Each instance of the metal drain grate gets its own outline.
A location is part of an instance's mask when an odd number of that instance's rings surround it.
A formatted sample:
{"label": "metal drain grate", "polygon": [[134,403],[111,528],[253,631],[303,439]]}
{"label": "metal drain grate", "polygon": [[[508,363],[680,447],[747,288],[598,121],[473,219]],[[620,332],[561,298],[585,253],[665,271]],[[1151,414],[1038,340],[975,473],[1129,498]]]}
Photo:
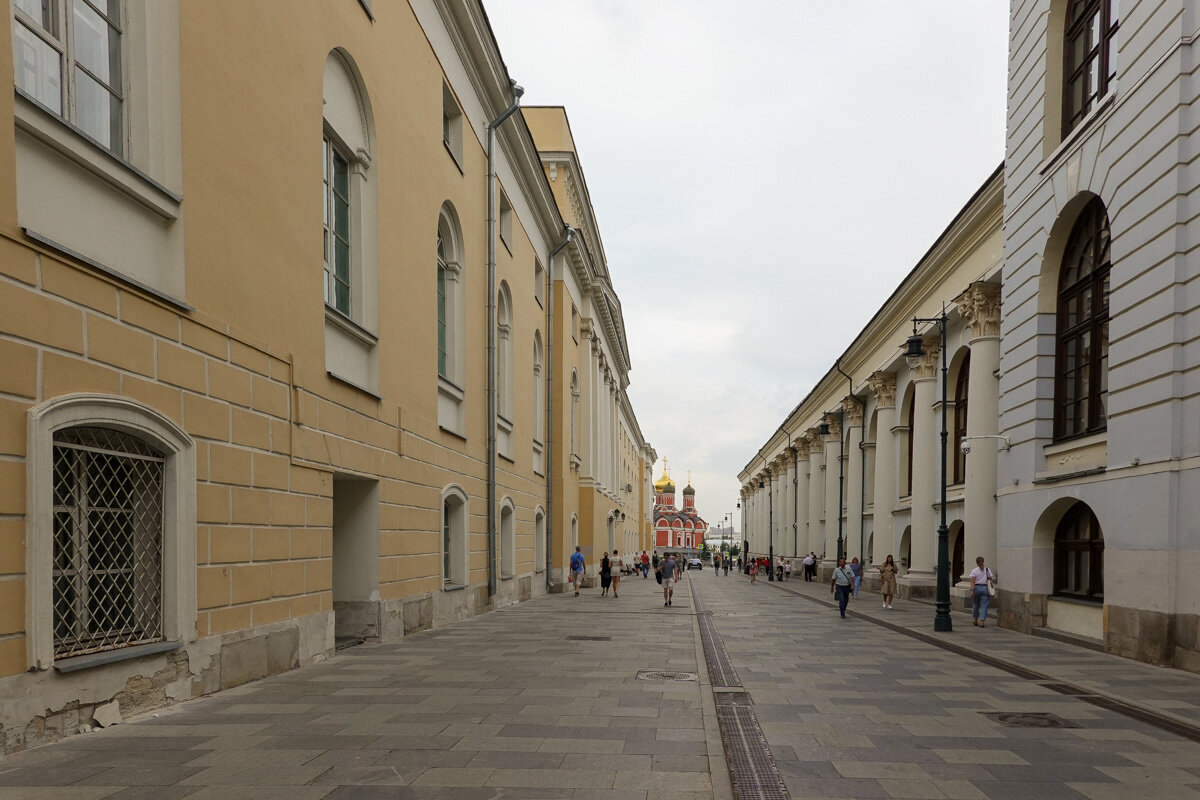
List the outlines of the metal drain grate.
{"label": "metal drain grate", "polygon": [[752,706],[753,702],[750,694],[744,691],[728,691],[724,692],[714,692],[714,700],[716,706]]}
{"label": "metal drain grate", "polygon": [[576,635],[570,635],[565,638],[570,641],[612,641],[612,636],[598,636]]}
{"label": "metal drain grate", "polygon": [[716,711],[730,775],[734,797],[740,800],[790,800],[790,794],[778,770],[765,738],[752,710],[744,706],[717,706]]}
{"label": "metal drain grate", "polygon": [[690,681],[695,681],[699,678],[696,673],[686,672],[655,670],[640,670],[637,674],[637,679],[642,680]]}
{"label": "metal drain grate", "polygon": [[1051,713],[1039,712],[1018,713],[1004,712],[980,712],[985,716],[1003,726],[1017,728],[1039,728],[1076,729],[1080,726]]}

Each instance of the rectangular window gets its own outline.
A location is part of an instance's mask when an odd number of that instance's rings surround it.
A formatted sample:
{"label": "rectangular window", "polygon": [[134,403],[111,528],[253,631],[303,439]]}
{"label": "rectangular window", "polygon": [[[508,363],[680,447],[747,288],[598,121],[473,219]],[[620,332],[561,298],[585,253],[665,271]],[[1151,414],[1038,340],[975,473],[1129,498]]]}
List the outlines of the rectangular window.
{"label": "rectangular window", "polygon": [[535,298],[541,307],[545,308],[546,278],[546,273],[542,266],[539,262],[535,262],[534,284],[535,292]]}
{"label": "rectangular window", "polygon": [[63,658],[163,640],[162,585],[164,459],[140,441],[121,432],[100,428],[72,428],[55,435],[53,450],[53,565],[52,575],[54,656]]}
{"label": "rectangular window", "polygon": [[442,137],[444,145],[461,170],[463,148],[462,123],[462,113],[455,97],[448,84],[443,83]]}
{"label": "rectangular window", "polygon": [[342,154],[328,137],[323,137],[324,171],[324,299],[326,304],[344,315],[350,316],[350,250],[349,231],[350,223],[349,176],[349,160]]}
{"label": "rectangular window", "polygon": [[511,204],[505,194],[501,193],[499,199],[499,237],[511,253],[513,245],[512,223],[513,211]]}
{"label": "rectangular window", "polygon": [[13,45],[15,80],[17,88],[53,113],[62,117],[105,148],[119,156],[124,154],[124,110],[120,0],[15,0],[14,41]]}

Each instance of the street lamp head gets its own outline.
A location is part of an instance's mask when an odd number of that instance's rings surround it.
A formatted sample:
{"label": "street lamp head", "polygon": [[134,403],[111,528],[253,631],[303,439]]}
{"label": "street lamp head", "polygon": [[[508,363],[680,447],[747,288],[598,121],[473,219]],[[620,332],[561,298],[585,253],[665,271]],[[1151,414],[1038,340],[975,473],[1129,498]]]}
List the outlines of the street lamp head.
{"label": "street lamp head", "polygon": [[916,369],[920,364],[925,353],[922,336],[915,334],[906,340],[906,347],[905,358],[906,362],[911,369]]}

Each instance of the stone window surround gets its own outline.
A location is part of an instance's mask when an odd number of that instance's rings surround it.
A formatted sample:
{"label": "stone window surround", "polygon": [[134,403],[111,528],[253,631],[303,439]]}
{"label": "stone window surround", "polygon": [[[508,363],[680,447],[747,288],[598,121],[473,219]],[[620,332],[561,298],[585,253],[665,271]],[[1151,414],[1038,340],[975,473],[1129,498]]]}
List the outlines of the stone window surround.
{"label": "stone window surround", "polygon": [[441,495],[441,508],[445,509],[448,500],[453,499],[456,505],[453,510],[454,516],[451,522],[451,575],[443,577],[443,590],[448,591],[465,588],[469,581],[469,522],[470,518],[469,497],[463,489],[455,484],[445,487]]}
{"label": "stone window surround", "polygon": [[[53,649],[53,592],[51,576],[53,553],[53,438],[56,431],[67,427],[88,426],[113,428],[149,440],[165,452],[163,527],[163,588],[162,605],[164,640],[177,643],[195,641],[197,614],[196,583],[196,484],[195,443],[182,428],[155,410],[124,398],[88,392],[59,396],[32,408],[28,411],[26,592],[26,638],[29,669],[42,670],[65,665],[54,661]],[[131,658],[147,653],[146,648],[133,647],[123,654]],[[107,663],[121,657],[122,651],[114,651],[95,663]]]}

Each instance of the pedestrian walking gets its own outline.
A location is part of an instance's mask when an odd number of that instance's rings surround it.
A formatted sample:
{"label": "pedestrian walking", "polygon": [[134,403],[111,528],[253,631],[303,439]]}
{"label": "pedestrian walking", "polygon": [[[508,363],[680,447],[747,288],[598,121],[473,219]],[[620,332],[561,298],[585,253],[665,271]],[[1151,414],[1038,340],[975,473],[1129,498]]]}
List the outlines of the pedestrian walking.
{"label": "pedestrian walking", "polygon": [[721,564],[721,556],[717,553],[713,558],[713,562],[714,572],[719,573],[720,568]]}
{"label": "pedestrian walking", "polygon": [[659,568],[661,561],[660,557],[656,549],[652,557],[652,562],[653,568],[657,571]]}
{"label": "pedestrian walking", "polygon": [[650,559],[646,551],[643,550],[640,561],[642,573],[643,573],[643,579],[647,579],[650,569]]}
{"label": "pedestrian walking", "polygon": [[804,578],[806,582],[811,582],[813,575],[815,564],[815,554],[811,553],[805,556],[802,563],[803,566]]}
{"label": "pedestrian walking", "polygon": [[661,568],[662,581],[664,601],[664,606],[669,606],[673,605],[673,596],[675,584],[679,574],[678,566],[672,553],[668,555]]}
{"label": "pedestrian walking", "polygon": [[785,580],[790,580],[792,572],[792,562],[790,558],[785,560],[784,565],[784,576]]}
{"label": "pedestrian walking", "polygon": [[854,574],[853,595],[856,599],[858,597],[863,575],[863,569],[858,557],[854,557],[850,565],[850,571]]}
{"label": "pedestrian walking", "polygon": [[575,551],[572,555],[570,561],[571,581],[574,585],[575,589],[574,595],[579,597],[579,591],[582,579],[586,569],[586,563],[580,546],[576,546]]}
{"label": "pedestrian walking", "polygon": [[898,574],[898,569],[893,560],[893,556],[890,553],[886,558],[884,564],[879,567],[881,582],[881,593],[883,597],[883,608],[887,609],[891,609],[896,591],[896,578]]}
{"label": "pedestrian walking", "polygon": [[618,596],[619,586],[625,564],[623,558],[619,555],[619,551],[614,548],[610,562],[612,594],[614,598]]}
{"label": "pedestrian walking", "polygon": [[729,572],[730,566],[730,559],[728,556],[722,561],[723,571],[723,575],[727,577]]}
{"label": "pedestrian walking", "polygon": [[784,565],[782,559],[777,559],[774,566],[776,573],[776,580],[782,582],[784,578]]}
{"label": "pedestrian walking", "polygon": [[840,616],[845,619],[848,602],[853,586],[853,573],[846,565],[844,557],[838,559],[838,564],[833,573],[831,581],[831,593],[835,593],[837,598]]}
{"label": "pedestrian walking", "polygon": [[991,582],[993,578],[990,569],[986,567],[984,557],[979,555],[976,560],[976,566],[970,573],[973,587],[972,602],[972,614],[973,624],[981,627],[985,627],[990,596],[992,589]]}
{"label": "pedestrian walking", "polygon": [[750,570],[750,575],[752,584],[756,582],[759,571],[759,561],[755,559],[751,561]]}
{"label": "pedestrian walking", "polygon": [[607,596],[608,590],[611,584],[611,564],[607,550],[606,550],[601,558],[599,572],[602,591],[601,596]]}

